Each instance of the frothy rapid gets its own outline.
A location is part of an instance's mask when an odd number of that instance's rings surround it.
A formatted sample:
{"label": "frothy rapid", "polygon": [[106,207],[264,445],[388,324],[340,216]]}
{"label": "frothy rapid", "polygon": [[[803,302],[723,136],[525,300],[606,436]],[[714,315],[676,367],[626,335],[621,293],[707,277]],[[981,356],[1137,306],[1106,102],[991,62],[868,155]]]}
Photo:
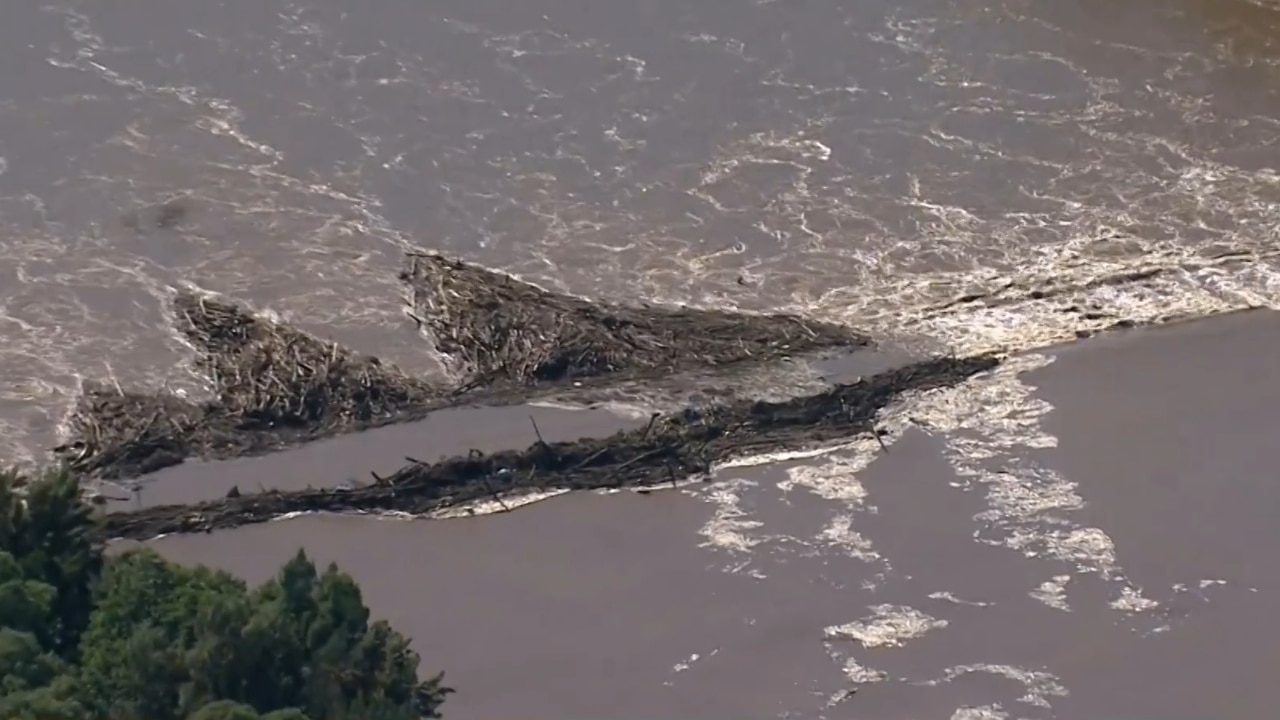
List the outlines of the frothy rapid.
{"label": "frothy rapid", "polygon": [[[1077,514],[1087,501],[1079,483],[1029,459],[1058,441],[1039,421],[1050,410],[1022,375],[1053,360],[1038,349],[1118,325],[1156,323],[1280,303],[1280,7],[1246,0],[1105,3],[1026,0],[607,2],[572,0],[314,3],[272,0],[228,12],[208,2],[114,3],[110,12],[80,0],[15,5],[0,34],[0,132],[0,424],[0,460],[27,464],[43,457],[85,378],[197,396],[207,391],[165,312],[172,288],[189,285],[236,300],[419,374],[441,371],[428,343],[404,316],[397,272],[406,249],[436,249],[567,292],[596,298],[800,313],[935,350],[1024,353],[1015,363],[958,387],[911,396],[880,415],[889,447],[915,427],[945,441],[945,461],[985,509],[974,518],[977,541],[1047,563],[1023,595],[1071,618],[1080,575],[1106,585],[1108,607],[1130,620],[1157,605],[1125,573],[1125,548]],[[769,489],[721,467],[717,482],[694,491],[716,507],[702,538],[733,572],[759,573],[742,560],[781,541],[744,497],[809,492],[832,505],[796,542],[862,560],[881,578],[893,568],[860,524],[874,502],[858,479],[883,450],[863,437]],[[1026,685],[1017,707],[969,703],[954,718],[1044,717],[1067,691],[1051,673],[982,661],[914,679],[927,686],[990,674]],[[861,640],[830,651],[852,684],[883,682],[887,673],[863,660],[875,631],[928,625],[933,616],[907,604],[886,602],[831,619],[832,633]],[[797,368],[774,383],[813,381]]]}
{"label": "frothy rapid", "polygon": [[0,274],[2,456],[28,461],[51,442],[82,377],[201,392],[183,363],[190,356],[163,317],[165,289],[188,282],[245,301],[414,371],[433,372],[437,364],[403,317],[394,269],[406,247],[441,248],[557,288],[597,297],[796,311],[961,350],[1035,348],[1120,322],[1146,322],[1277,303],[1277,221],[1272,79],[1280,53],[1266,32],[1279,24],[1272,9],[1243,2],[1131,5],[1100,20],[1089,7],[1029,2],[861,4],[759,2],[661,11],[623,5],[588,14],[568,0],[542,0],[517,10],[486,3],[447,3],[428,12],[379,2],[349,14],[337,6],[276,2],[233,15],[185,2],[157,11],[127,4],[109,15],[72,1],[25,9],[11,22],[13,64],[34,72],[1,78],[0,237],[12,262]]}

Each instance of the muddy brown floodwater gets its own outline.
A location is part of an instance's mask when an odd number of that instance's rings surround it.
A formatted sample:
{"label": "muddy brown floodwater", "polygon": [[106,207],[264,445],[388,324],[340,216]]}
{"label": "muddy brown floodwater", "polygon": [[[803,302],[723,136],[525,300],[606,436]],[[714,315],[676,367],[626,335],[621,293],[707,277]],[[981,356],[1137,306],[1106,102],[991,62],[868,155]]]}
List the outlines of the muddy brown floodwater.
{"label": "muddy brown floodwater", "polygon": [[1280,212],[1274,171],[1280,161],[1280,13],[1274,0],[760,0],[729,2],[582,0],[363,0],[269,0],[228,9],[206,0],[117,0],[108,7],[82,0],[13,4],[1,26],[0,129],[0,423],[0,460],[35,465],[67,438],[67,416],[87,379],[141,393],[184,392],[195,403],[208,396],[208,379],[192,371],[193,348],[175,332],[169,297],[192,284],[420,377],[441,369],[402,300],[405,252],[436,251],[591,301],[801,314],[807,322],[835,322],[876,337],[928,337],[960,353],[1035,349],[1115,324],[1202,315],[1252,304],[1280,305]]}
{"label": "muddy brown floodwater", "polygon": [[[609,717],[1050,718],[1265,718],[1274,706],[1272,683],[1280,658],[1273,615],[1280,579],[1271,549],[1278,545],[1280,392],[1273,359],[1280,350],[1280,314],[1261,311],[1096,338],[1056,349],[1018,380],[1034,389],[1041,436],[1055,440],[982,457],[990,476],[957,459],[979,441],[979,432],[947,428],[921,405],[907,407],[913,424],[863,466],[857,447],[817,458],[719,470],[714,482],[682,491],[568,495],[500,515],[444,520],[404,520],[311,516],[205,535],[172,536],[153,542],[169,558],[226,568],[254,582],[266,579],[300,545],[320,561],[335,561],[359,578],[372,609],[412,636],[428,672],[442,667],[457,690],[446,710],[453,719],[505,716]],[[996,376],[971,381],[986,408],[1016,405]],[[963,392],[946,389],[935,397],[963,416]],[[1011,438],[1025,414],[1009,413],[1002,437]],[[1053,505],[1051,491],[1078,499]],[[1036,511],[1017,516],[1018,502]]]}
{"label": "muddy brown floodwater", "polygon": [[[436,251],[591,301],[793,313],[885,338],[924,339],[963,355],[1008,350],[1010,361],[991,373],[892,404],[878,418],[889,453],[866,437],[823,457],[720,470],[714,482],[671,493],[566,496],[500,516],[429,522],[315,516],[156,543],[174,558],[210,562],[260,580],[301,544],[358,575],[376,612],[395,621],[460,690],[446,706],[451,719],[501,715],[1012,720],[1058,718],[1272,718],[1273,626],[1276,513],[1276,319],[1250,314],[1042,349],[1120,323],[1141,324],[1260,306],[1280,308],[1280,8],[1274,0],[651,0],[362,0],[265,0],[249,3],[52,0],[9,4],[0,32],[0,183],[0,463],[37,463],[63,441],[84,379],[147,394],[172,391],[198,403],[209,389],[168,310],[173,292],[192,284],[420,377],[437,377],[440,361],[405,310],[399,273],[407,252]],[[313,455],[214,466],[192,463],[150,480],[144,502],[192,498],[227,486],[328,484],[467,442],[529,441],[521,411],[427,433],[428,425],[319,446]],[[806,379],[793,370],[755,376],[769,393]],[[606,398],[652,411],[651,394],[628,388]],[[563,416],[569,425],[615,422],[604,415]]]}
{"label": "muddy brown floodwater", "polygon": [[518,406],[482,408],[454,408],[437,412],[418,422],[383,427],[353,435],[344,435],[276,454],[211,462],[191,461],[139,478],[140,493],[136,498],[112,503],[110,509],[121,510],[159,505],[184,504],[221,498],[234,487],[247,494],[264,490],[292,490],[332,488],[340,483],[367,484],[373,481],[371,473],[386,477],[406,465],[408,456],[428,462],[476,449],[486,453],[531,445],[536,442],[535,425],[546,442],[572,441],[584,437],[597,437],[644,424],[644,420],[624,417],[603,409],[570,409],[540,406]]}
{"label": "muddy brown floodwater", "polygon": [[[891,344],[804,363],[765,364],[747,373],[722,373],[715,377],[694,375],[669,381],[662,391],[655,382],[644,383],[654,394],[641,392],[635,382],[597,390],[594,406],[540,404],[504,406],[444,408],[418,421],[334,437],[270,454],[212,461],[191,460],[128,481],[105,483],[109,512],[165,505],[194,503],[222,498],[234,488],[245,495],[268,490],[291,491],[334,488],[341,484],[362,485],[393,475],[413,459],[432,462],[440,458],[464,455],[472,450],[488,453],[529,447],[540,438],[549,443],[602,438],[646,424],[648,416],[623,403],[640,395],[675,409],[706,403],[722,383],[726,392],[754,387],[748,375],[794,376],[790,394],[803,394],[810,383],[817,387],[853,382],[925,359]],[[578,393],[579,399],[591,400],[590,392]]]}

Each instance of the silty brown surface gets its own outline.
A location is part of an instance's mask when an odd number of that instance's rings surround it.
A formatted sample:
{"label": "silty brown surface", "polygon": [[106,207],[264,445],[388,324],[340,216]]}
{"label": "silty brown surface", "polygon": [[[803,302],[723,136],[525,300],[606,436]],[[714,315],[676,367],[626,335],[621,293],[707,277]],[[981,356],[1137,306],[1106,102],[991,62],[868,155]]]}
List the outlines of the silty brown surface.
{"label": "silty brown surface", "polygon": [[[698,526],[706,520],[709,508],[678,493],[571,495],[498,516],[436,521],[393,521],[317,515],[206,536],[173,536],[154,542],[170,558],[227,568],[253,581],[265,579],[302,543],[318,561],[335,561],[358,577],[370,607],[412,637],[427,667],[442,666],[459,693],[451,698],[450,717],[462,719],[519,715],[569,717],[772,717],[796,707],[821,706],[832,689],[841,686],[839,670],[830,663],[820,642],[823,618],[839,616],[849,598],[804,572],[790,573],[790,582],[779,585],[719,572],[720,559],[696,547]],[[686,673],[674,668],[688,662]]]}
{"label": "silty brown surface", "polygon": [[[607,402],[595,407],[530,405],[522,406],[458,407],[438,410],[415,422],[386,426],[323,440],[271,454],[217,461],[192,460],[139,477],[129,483],[105,483],[109,512],[159,505],[196,503],[223,497],[234,488],[245,494],[263,489],[294,490],[334,487],[341,483],[368,484],[375,474],[386,477],[403,467],[408,456],[430,461],[473,449],[488,453],[525,447],[540,436],[549,443],[605,437],[619,431],[644,425],[649,418],[608,402],[610,395],[617,401],[633,400],[639,388],[627,382],[602,391]],[[846,384],[923,359],[900,348],[879,347],[815,362],[810,372],[820,384]],[[703,405],[719,391],[729,394],[749,381],[730,373],[720,376],[677,379],[660,387],[649,382],[644,389],[661,393],[660,399],[675,408]],[[762,369],[776,376],[786,369],[773,366]],[[589,399],[591,393],[578,393],[574,396]],[[726,385],[718,389],[716,379]]]}
{"label": "silty brown surface", "polygon": [[1000,365],[997,357],[927,359],[818,393],[777,402],[743,400],[663,414],[655,413],[642,428],[555,444],[539,439],[525,448],[487,454],[476,449],[435,462],[406,457],[406,466],[370,486],[262,492],[254,494],[229,493],[225,499],[184,506],[160,506],[106,515],[105,528],[109,537],[143,539],[175,532],[204,532],[271,520],[296,512],[339,511],[427,513],[511,491],[639,487],[667,483],[673,485],[735,459],[780,451],[802,450],[848,439],[866,433],[879,437],[874,422],[878,412],[906,395],[953,386]]}
{"label": "silty brown surface", "polygon": [[[406,465],[408,457],[431,461],[476,449],[488,453],[529,446],[536,441],[538,432],[548,443],[573,441],[585,437],[599,437],[643,425],[645,420],[624,417],[603,409],[567,409],[533,406],[450,408],[437,411],[420,420],[331,438],[269,455],[217,461],[191,461],[136,479],[139,495],[107,506],[114,511],[161,505],[196,503],[221,498],[234,488],[247,495],[264,490],[300,491],[309,488],[333,488],[344,482],[353,486],[374,483],[374,475],[388,477]],[[132,494],[124,488],[112,492]]]}
{"label": "silty brown surface", "polygon": [[1161,603],[1145,626],[1156,633],[1144,639],[1124,622],[1080,639],[1073,654],[1055,652],[1053,664],[1074,693],[1059,706],[1063,717],[1268,718],[1276,711],[1276,668],[1280,667],[1280,632],[1275,611],[1280,607],[1280,566],[1274,559],[1280,540],[1280,371],[1280,313],[1259,310],[1170,327],[1100,338],[1095,342],[1062,348],[1058,363],[1030,377],[1056,409],[1044,424],[1062,439],[1050,462],[1069,477],[1077,478],[1088,504],[1080,513],[1111,535],[1127,575]]}
{"label": "silty brown surface", "polygon": [[425,324],[434,344],[462,363],[464,375],[456,382],[420,377],[226,300],[188,291],[176,292],[171,300],[174,326],[198,352],[194,366],[213,388],[213,397],[198,404],[167,390],[151,394],[118,384],[87,383],[65,426],[72,439],[54,449],[56,456],[87,477],[117,480],[147,474],[195,456],[208,460],[259,455],[347,433],[420,419],[435,410],[465,405],[486,406],[517,405],[558,392],[581,390],[585,379],[596,389],[615,390],[625,383],[676,381],[688,371],[727,373],[838,350],[858,351],[872,344],[869,338],[843,326],[808,322],[796,316],[604,304],[546,291],[504,275],[437,256],[412,256],[412,269],[403,276],[414,287],[411,316]]}
{"label": "silty brown surface", "polygon": [[[1018,717],[1270,717],[1270,671],[1278,659],[1270,615],[1278,585],[1268,549],[1278,541],[1271,518],[1280,493],[1274,480],[1279,399],[1267,357],[1277,348],[1275,315],[1249,314],[1089,341],[1057,350],[1058,362],[1028,378],[1058,407],[1044,420],[1060,438],[1059,447],[1034,451],[1041,459],[1076,480],[1087,505],[1078,512],[1110,533],[1126,576],[1160,605],[1137,613],[1116,610],[1114,585],[1063,563],[973,542],[976,515],[986,509],[979,494],[963,491],[944,458],[947,439],[912,430],[856,477],[865,491],[852,520],[880,557],[856,561],[818,532],[848,507],[785,486],[791,472],[825,459],[721,472],[717,486],[747,481],[738,509],[762,525],[748,532],[758,543],[742,554],[697,547],[709,534],[710,507],[680,493],[568,496],[499,516],[441,521],[394,521],[316,516],[208,535],[173,536],[154,542],[169,557],[228,568],[253,580],[263,579],[299,545],[356,573],[373,608],[413,635],[430,668],[445,667],[460,692],[451,699],[453,718],[521,713],[568,716],[939,717],[982,717],[980,711]],[[855,639],[825,639],[823,629],[873,615],[878,604],[911,608],[945,624],[894,645],[866,647]],[[1046,579],[1067,574],[1066,612],[1029,595]],[[870,673],[886,673],[881,682],[851,682],[838,671],[851,659]]]}
{"label": "silty brown surface", "polygon": [[10,260],[0,271],[0,459],[35,462],[54,444],[85,378],[147,391],[203,389],[188,367],[192,349],[173,333],[166,309],[172,290],[190,283],[280,314],[301,328],[424,377],[439,369],[405,313],[399,272],[406,250],[436,250],[588,299],[789,312],[852,326],[875,336],[927,336],[962,353],[1038,347],[1119,322],[1203,314],[1253,303],[1278,304],[1275,229],[1280,14],[1271,0],[1132,0],[1122,4],[1039,0],[902,0],[702,3],[557,0],[442,0],[430,3],[267,0],[232,12],[202,0],[120,0],[107,9],[81,0],[14,5],[0,32],[0,248]]}

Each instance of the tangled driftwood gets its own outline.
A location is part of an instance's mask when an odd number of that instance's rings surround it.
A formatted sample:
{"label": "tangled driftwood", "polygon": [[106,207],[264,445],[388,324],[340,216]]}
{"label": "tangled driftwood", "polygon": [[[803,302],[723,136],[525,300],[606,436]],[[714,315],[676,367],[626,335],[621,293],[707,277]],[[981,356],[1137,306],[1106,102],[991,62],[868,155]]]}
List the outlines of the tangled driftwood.
{"label": "tangled driftwood", "polygon": [[442,394],[440,388],[381,363],[377,358],[360,355],[330,341],[325,341],[291,327],[255,316],[236,306],[184,292],[174,299],[180,329],[200,351],[198,362],[216,385],[218,411],[235,418],[240,428],[343,426],[425,405]]}
{"label": "tangled driftwood", "polygon": [[434,334],[439,348],[458,357],[472,372],[460,387],[444,387],[230,303],[189,292],[178,293],[172,301],[178,329],[198,351],[196,366],[208,376],[216,395],[200,405],[167,395],[128,392],[112,386],[88,385],[70,420],[71,440],[54,452],[75,471],[91,478],[120,479],[148,473],[190,457],[225,458],[267,452],[338,434],[421,418],[436,408],[465,404],[497,405],[526,403],[580,378],[596,385],[810,353],[829,348],[866,346],[867,338],[846,328],[783,316],[760,316],[716,311],[617,307],[549,293],[505,275],[427,255],[413,255],[403,277],[414,290],[416,313]]}
{"label": "tangled driftwood", "polygon": [[145,539],[168,533],[200,532],[266,521],[290,513],[314,511],[398,511],[422,513],[519,489],[577,489],[650,485],[671,482],[710,470],[715,464],[734,457],[812,445],[870,430],[876,413],[901,394],[955,384],[998,363],[991,355],[963,359],[945,358],[918,363],[816,395],[778,403],[743,401],[656,417],[648,426],[602,438],[548,444],[540,441],[526,450],[484,454],[477,452],[434,463],[414,461],[394,474],[363,487],[333,490],[247,494],[186,506],[163,506],[106,515],[105,530],[111,537]]}
{"label": "tangled driftwood", "polygon": [[111,479],[145,474],[181,462],[194,452],[199,437],[212,431],[206,423],[209,409],[170,395],[124,392],[114,386],[101,383],[85,383],[78,405],[68,421],[73,441],[54,449],[55,454],[74,471],[85,476]]}
{"label": "tangled driftwood", "polygon": [[702,367],[717,367],[745,361],[767,361],[834,348],[861,347],[869,344],[871,339],[844,326],[806,320],[794,315],[760,315],[730,311],[648,306],[626,306],[596,302],[545,290],[503,274],[431,254],[413,254],[401,276],[411,289],[414,316],[429,330],[441,352],[451,357],[474,386],[498,383],[533,384],[619,374],[676,373]]}
{"label": "tangled driftwood", "polygon": [[214,386],[214,398],[198,405],[169,395],[126,392],[105,384],[87,384],[69,423],[73,441],[54,450],[75,471],[91,477],[118,478],[135,476],[180,462],[188,456],[225,457],[253,453],[394,421],[422,416],[449,394],[445,389],[408,375],[372,357],[364,356],[296,329],[252,314],[233,304],[185,292],[172,299],[179,329],[199,352],[195,365],[206,373]]}

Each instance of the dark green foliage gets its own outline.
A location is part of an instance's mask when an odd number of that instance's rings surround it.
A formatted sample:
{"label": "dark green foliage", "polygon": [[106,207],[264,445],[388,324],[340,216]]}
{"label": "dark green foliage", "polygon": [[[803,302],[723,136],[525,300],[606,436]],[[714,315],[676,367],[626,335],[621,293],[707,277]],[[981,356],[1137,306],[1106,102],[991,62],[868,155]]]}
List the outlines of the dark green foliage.
{"label": "dark green foliage", "polygon": [[[87,624],[92,607],[91,582],[100,571],[103,563],[101,549],[95,545],[92,509],[80,499],[78,481],[66,471],[50,472],[27,488],[24,503],[13,487],[19,478],[13,473],[0,473],[0,551],[7,553],[15,560],[23,576],[47,584],[53,591],[51,614],[35,631],[40,640],[50,649],[64,658],[73,659],[76,640]],[[7,617],[0,615],[0,622],[7,627],[10,622]]]}
{"label": "dark green foliage", "polygon": [[356,582],[332,565],[321,574],[302,551],[284,566],[275,579],[251,591],[240,580],[220,571],[174,565],[147,548],[104,558],[90,508],[80,500],[76,479],[57,471],[20,488],[17,475],[0,473],[0,718],[18,720],[84,720],[140,717],[157,720],[412,720],[439,716],[439,707],[448,691],[437,676],[424,683],[416,677],[419,660],[406,639],[383,622],[372,622]]}

